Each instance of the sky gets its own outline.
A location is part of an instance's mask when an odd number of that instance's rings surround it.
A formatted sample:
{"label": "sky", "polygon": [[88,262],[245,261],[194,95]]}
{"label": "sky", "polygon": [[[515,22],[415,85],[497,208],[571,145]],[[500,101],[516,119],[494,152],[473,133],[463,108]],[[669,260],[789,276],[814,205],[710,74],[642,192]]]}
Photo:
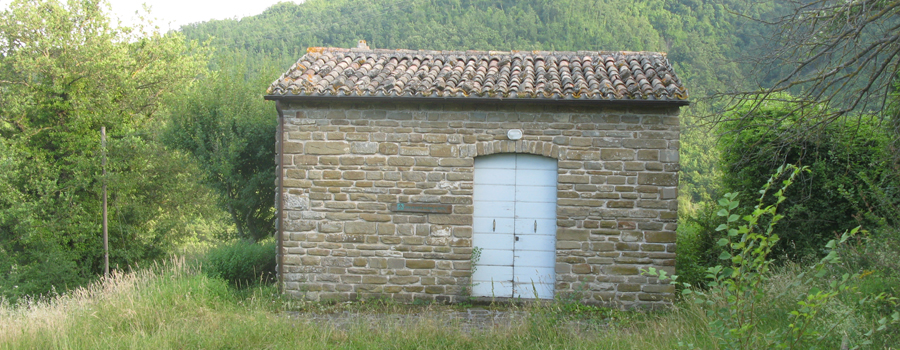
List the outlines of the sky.
{"label": "sky", "polygon": [[[181,25],[215,19],[240,18],[261,13],[267,8],[279,2],[291,2],[300,3],[304,0],[171,0],[105,0],[110,3],[114,15],[126,25],[134,24],[138,21],[135,12],[141,9],[144,2],[151,7],[151,17],[157,19],[153,22],[163,30],[178,29]],[[0,8],[7,9],[12,0],[0,0]]]}

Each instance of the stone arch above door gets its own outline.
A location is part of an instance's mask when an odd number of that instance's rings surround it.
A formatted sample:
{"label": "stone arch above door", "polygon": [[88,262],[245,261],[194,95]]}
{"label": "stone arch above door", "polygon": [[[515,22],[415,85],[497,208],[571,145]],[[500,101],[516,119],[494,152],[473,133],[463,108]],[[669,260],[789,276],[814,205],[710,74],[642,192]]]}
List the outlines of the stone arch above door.
{"label": "stone arch above door", "polygon": [[539,155],[559,160],[565,159],[567,147],[548,142],[535,140],[519,140],[515,141],[507,140],[494,140],[496,141],[479,142],[471,146],[475,147],[469,151],[471,157],[479,156],[483,156],[501,153],[515,153]]}

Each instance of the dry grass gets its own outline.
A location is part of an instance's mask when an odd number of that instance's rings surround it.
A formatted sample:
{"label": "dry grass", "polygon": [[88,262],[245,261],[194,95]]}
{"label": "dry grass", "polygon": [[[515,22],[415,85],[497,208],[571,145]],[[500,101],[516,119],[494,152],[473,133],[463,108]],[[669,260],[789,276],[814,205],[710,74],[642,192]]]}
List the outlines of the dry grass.
{"label": "dry grass", "polygon": [[[673,349],[683,345],[690,348],[717,349],[716,341],[711,338],[705,309],[690,302],[681,303],[669,310],[650,313],[574,308],[558,303],[506,307],[528,313],[525,317],[503,325],[474,329],[457,320],[438,317],[417,319],[413,324],[396,315],[423,314],[445,315],[459,310],[460,306],[427,305],[419,306],[377,301],[335,305],[313,304],[281,299],[270,286],[247,291],[235,291],[223,280],[209,278],[179,258],[160,266],[128,273],[119,273],[63,295],[40,300],[26,299],[16,304],[0,306],[0,349],[299,349],[548,349]],[[770,329],[785,326],[787,310],[802,291],[789,289],[799,267],[788,266],[774,276],[768,294],[782,294],[782,299],[773,299],[766,312],[764,326]],[[858,325],[867,323],[849,304],[836,303],[828,307],[826,321],[839,319],[837,339],[848,333],[858,332]],[[337,312],[350,314],[351,321],[338,323],[305,320],[287,316],[297,311],[317,313]],[[603,326],[571,327],[571,319]],[[832,338],[826,345],[835,345]]]}
{"label": "dry grass", "polygon": [[[538,349],[553,348],[576,349],[670,349],[677,346],[678,339],[703,344],[703,332],[698,333],[705,321],[695,313],[671,310],[663,314],[654,314],[615,312],[611,326],[589,330],[568,326],[567,315],[548,305],[536,305],[521,307],[529,316],[507,325],[472,331],[456,321],[448,321],[444,318],[424,319],[414,325],[371,315],[410,312],[410,307],[387,303],[358,307],[357,311],[369,316],[337,326],[327,323],[313,323],[288,317],[280,311],[297,307],[273,295],[271,288],[262,288],[242,294],[230,289],[224,281],[206,277],[180,259],[150,269],[117,274],[66,294],[42,300],[26,299],[16,304],[0,306],[0,349],[170,349],[193,348],[220,349],[293,349],[374,348],[397,349]],[[457,310],[452,306],[422,306],[436,312]],[[580,317],[609,317],[609,312],[600,315]]]}

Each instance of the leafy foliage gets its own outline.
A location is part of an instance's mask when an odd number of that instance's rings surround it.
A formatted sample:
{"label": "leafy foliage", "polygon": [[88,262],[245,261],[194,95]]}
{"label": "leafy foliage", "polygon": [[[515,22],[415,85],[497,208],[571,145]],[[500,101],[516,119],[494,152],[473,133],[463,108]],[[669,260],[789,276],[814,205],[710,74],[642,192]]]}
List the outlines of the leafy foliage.
{"label": "leafy foliage", "polygon": [[111,265],[127,266],[158,257],[185,234],[184,223],[203,210],[203,191],[182,180],[197,170],[179,154],[170,152],[156,142],[152,126],[162,97],[193,77],[204,62],[203,51],[191,46],[177,33],[164,35],[149,28],[117,28],[110,25],[96,0],[71,1],[66,5],[54,0],[18,0],[0,15],[0,196],[0,269],[1,295],[12,296],[66,289],[85,281],[102,269],[100,210],[100,126],[106,126],[110,135],[110,149],[111,227]]}
{"label": "leafy foliage", "polygon": [[166,133],[166,142],[192,155],[200,164],[205,176],[203,182],[216,191],[220,198],[219,202],[231,216],[240,237],[257,241],[274,233],[274,217],[273,196],[275,192],[275,137],[277,124],[273,107],[262,99],[265,84],[258,80],[252,81],[248,80],[242,67],[236,63],[239,56],[225,56],[220,59],[222,66],[218,71],[209,72],[207,77],[188,86],[183,93],[171,102],[171,117]]}
{"label": "leafy foliage", "polygon": [[[798,275],[796,281],[784,293],[802,290],[793,308],[788,314],[790,322],[789,326],[768,330],[763,322],[770,296],[766,291],[773,275],[771,254],[780,237],[773,228],[784,218],[778,207],[787,200],[785,192],[806,169],[788,165],[778,169],[761,188],[757,202],[750,214],[743,216],[733,213],[739,206],[738,193],[728,193],[719,201],[720,209],[716,214],[726,220],[715,229],[725,234],[715,244],[724,248],[718,258],[722,263],[707,269],[708,290],[693,289],[691,284],[678,281],[677,275],[670,282],[685,288],[681,291],[694,302],[703,306],[710,321],[708,326],[721,347],[732,349],[779,348],[786,349],[812,349],[821,347],[821,341],[843,320],[830,320],[823,324],[820,319],[823,308],[841,296],[855,295],[856,281],[862,277],[858,272],[845,273],[824,283],[818,283],[829,274],[828,269],[843,263],[838,250],[847,248],[847,241],[859,232],[858,226],[825,243],[828,253],[817,263]],[[869,337],[876,332],[884,331],[891,325],[900,323],[900,311],[888,310],[864,336]],[[895,299],[884,293],[865,295],[856,301],[861,306]],[[663,280],[669,279],[665,272],[650,268],[648,274]],[[863,339],[862,344],[871,344],[871,339]],[[693,348],[694,344],[681,344]]]}
{"label": "leafy foliage", "polygon": [[[734,122],[722,125],[728,132],[722,139],[723,188],[728,191],[744,191],[762,186],[767,170],[786,164],[804,164],[810,171],[799,176],[798,183],[787,192],[788,199],[781,207],[784,223],[775,231],[784,241],[776,250],[776,254],[797,258],[821,252],[822,243],[846,230],[861,224],[871,228],[881,220],[869,214],[873,193],[880,191],[880,186],[896,180],[889,164],[891,156],[887,153],[890,137],[874,118],[862,116],[857,119],[833,123],[816,132],[811,131],[813,127],[803,121],[802,113],[794,114],[794,105],[788,102],[769,101],[759,105],[749,103],[734,113],[744,113],[751,109],[756,117],[744,122]],[[879,185],[866,180],[875,178],[884,180]],[[783,135],[793,135],[785,140]]]}
{"label": "leafy foliage", "polygon": [[[770,101],[779,101],[787,97],[791,98],[792,118],[802,120],[808,124],[829,124],[858,113],[880,114],[888,108],[888,97],[893,90],[893,82],[900,66],[900,37],[896,36],[900,23],[900,0],[785,0],[786,14],[765,20],[772,24],[771,42],[756,63],[766,72],[762,80],[764,84],[742,93],[735,94],[736,99],[732,106],[745,109],[743,114],[722,115],[727,119],[752,119],[753,108],[746,109],[746,103],[751,102],[755,107]],[[892,119],[891,115],[878,115],[885,119]],[[787,140],[794,135],[780,135]],[[772,122],[783,122],[785,119],[776,119]]]}
{"label": "leafy foliage", "polygon": [[236,286],[252,286],[261,282],[265,283],[274,282],[276,262],[276,252],[274,240],[256,243],[242,240],[237,240],[232,242],[223,244],[210,250],[205,256],[203,268],[210,277],[221,278]]}

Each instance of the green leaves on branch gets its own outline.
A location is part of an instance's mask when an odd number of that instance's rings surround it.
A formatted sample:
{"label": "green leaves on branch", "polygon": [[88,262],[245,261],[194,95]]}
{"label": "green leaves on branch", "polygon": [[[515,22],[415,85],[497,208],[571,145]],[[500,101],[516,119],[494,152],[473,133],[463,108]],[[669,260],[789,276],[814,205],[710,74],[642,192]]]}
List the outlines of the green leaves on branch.
{"label": "green leaves on branch", "polygon": [[[772,230],[780,219],[779,206],[784,200],[784,193],[801,173],[809,171],[807,167],[787,165],[777,169],[762,188],[752,214],[740,218],[731,211],[739,207],[738,193],[727,193],[719,202],[718,216],[727,218],[727,223],[719,226],[716,231],[727,233],[715,243],[724,249],[719,256],[722,263],[707,269],[707,275],[709,290],[694,289],[690,284],[677,281],[677,276],[672,276],[670,283],[684,287],[682,294],[704,307],[710,320],[708,326],[722,348],[735,349],[779,348],[784,349],[811,349],[816,347],[825,334],[833,330],[822,325],[818,318],[820,309],[829,302],[840,295],[851,292],[851,280],[859,278],[859,274],[844,274],[841,278],[821,286],[820,280],[826,275],[826,268],[842,263],[837,250],[844,246],[849,238],[859,233],[859,227],[844,232],[839,239],[824,244],[830,251],[806,272],[800,274],[795,284],[785,290],[791,291],[806,290],[796,302],[796,308],[790,311],[791,323],[786,329],[765,330],[763,315],[770,297],[767,293],[770,282],[773,246],[781,239]],[[891,316],[883,318],[873,332],[885,329],[887,325],[900,317],[900,312],[894,312]],[[860,303],[872,303],[889,297],[883,293],[860,301]],[[668,276],[653,268],[645,273],[664,281]]]}
{"label": "green leaves on branch", "polygon": [[[772,220],[783,221],[784,225],[769,226],[782,240],[773,254],[795,260],[810,256],[820,256],[823,243],[837,234],[857,226],[876,227],[883,218],[897,217],[887,209],[900,198],[896,189],[898,185],[897,167],[891,161],[890,133],[873,117],[864,115],[835,122],[823,127],[812,121],[804,119],[802,108],[788,102],[793,98],[785,94],[779,94],[780,102],[770,100],[757,105],[747,102],[728,114],[728,119],[750,114],[753,118],[728,122],[721,125],[725,133],[720,143],[722,153],[723,187],[728,192],[743,193],[735,199],[750,203],[772,187],[783,186],[779,190],[772,189],[767,204],[778,204],[781,209]],[[805,164],[809,169],[793,179],[769,177],[770,171],[784,164]],[[753,209],[745,204],[740,212],[749,214]],[[873,205],[876,198],[884,198],[885,205]]]}
{"label": "green leaves on branch", "polygon": [[230,215],[241,239],[259,240],[274,234],[275,154],[276,115],[273,104],[264,101],[262,95],[268,82],[262,80],[252,81],[245,78],[245,67],[238,63],[243,60],[237,55],[224,55],[219,57],[223,68],[209,73],[205,78],[187,87],[182,95],[172,100],[171,118],[165,134],[166,144],[191,154],[200,165],[204,173],[203,181],[218,194],[220,204]]}
{"label": "green leaves on branch", "polygon": [[191,165],[155,141],[152,127],[161,106],[159,100],[194,78],[206,61],[205,50],[185,41],[179,33],[164,34],[144,26],[137,28],[112,27],[99,1],[16,0],[0,13],[0,150],[0,241],[0,286],[20,286],[0,291],[5,296],[63,290],[83,282],[102,269],[100,209],[100,127],[106,125],[109,135],[110,230],[112,266],[126,267],[158,256],[185,234],[184,226],[204,195],[196,192],[184,178],[190,178]]}

